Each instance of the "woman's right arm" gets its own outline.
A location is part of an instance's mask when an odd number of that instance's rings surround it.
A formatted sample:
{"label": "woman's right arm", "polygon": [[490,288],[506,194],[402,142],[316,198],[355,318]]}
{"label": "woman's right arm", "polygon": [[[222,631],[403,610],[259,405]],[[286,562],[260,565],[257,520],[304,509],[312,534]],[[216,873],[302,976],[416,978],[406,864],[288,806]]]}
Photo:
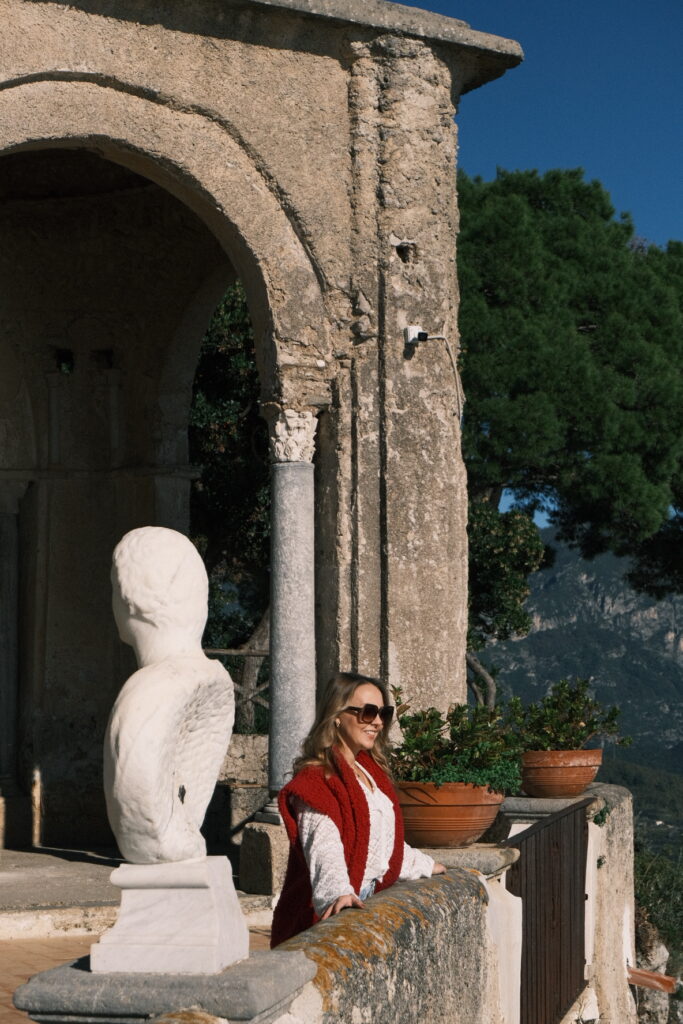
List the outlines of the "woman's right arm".
{"label": "woman's right arm", "polygon": [[313,905],[316,915],[324,920],[348,906],[362,907],[363,903],[353,891],[346,866],[341,838],[334,822],[327,816],[314,810],[296,797],[293,802],[293,810],[297,818],[299,837],[311,878]]}

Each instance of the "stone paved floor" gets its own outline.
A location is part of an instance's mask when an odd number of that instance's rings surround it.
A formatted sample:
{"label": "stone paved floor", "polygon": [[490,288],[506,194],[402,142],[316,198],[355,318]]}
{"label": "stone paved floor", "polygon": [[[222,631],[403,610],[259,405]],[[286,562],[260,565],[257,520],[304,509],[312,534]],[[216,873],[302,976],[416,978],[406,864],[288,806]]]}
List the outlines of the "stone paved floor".
{"label": "stone paved floor", "polygon": [[[34,974],[87,954],[96,937],[87,935],[67,938],[25,939],[17,939],[0,942],[0,1024],[25,1024],[29,1019],[26,1014],[15,1009],[12,1003],[12,995],[15,989]],[[252,928],[250,932],[250,947],[252,951],[269,949],[269,930],[265,928]]]}
{"label": "stone paved floor", "polygon": [[24,940],[11,940],[0,942],[0,1024],[25,1024],[29,1019],[26,1014],[15,1009],[12,1004],[12,995],[15,989],[34,974],[88,953],[94,936],[79,936],[68,938],[32,939]]}
{"label": "stone paved floor", "polygon": [[120,892],[109,880],[113,869],[122,861],[107,851],[84,851],[41,848],[21,851],[0,850],[0,912],[30,911],[48,908],[116,904],[120,903]]}

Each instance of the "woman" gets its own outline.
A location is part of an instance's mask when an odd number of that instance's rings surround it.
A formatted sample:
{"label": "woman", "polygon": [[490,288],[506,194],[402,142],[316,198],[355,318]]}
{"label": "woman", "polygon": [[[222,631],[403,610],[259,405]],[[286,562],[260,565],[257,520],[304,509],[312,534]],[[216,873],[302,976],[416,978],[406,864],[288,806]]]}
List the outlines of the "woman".
{"label": "woman", "polygon": [[387,736],[393,713],[384,686],[372,677],[342,672],[330,680],[310,732],[302,744],[302,755],[294,764],[294,777],[279,793],[279,807],[292,845],[283,889],[274,913],[271,946],[277,945],[320,920],[326,919],[348,907],[364,907],[363,900],[399,880],[412,879],[445,872],[444,866],[404,843],[402,816],[390,777],[387,756]]}

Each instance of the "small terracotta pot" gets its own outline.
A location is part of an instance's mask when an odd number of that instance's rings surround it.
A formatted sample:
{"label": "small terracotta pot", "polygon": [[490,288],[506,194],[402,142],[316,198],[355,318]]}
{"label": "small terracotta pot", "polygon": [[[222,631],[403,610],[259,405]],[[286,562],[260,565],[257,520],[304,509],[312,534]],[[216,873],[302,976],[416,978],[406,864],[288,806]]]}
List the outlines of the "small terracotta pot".
{"label": "small terracotta pot", "polygon": [[550,798],[569,797],[581,794],[594,779],[602,762],[602,749],[593,749],[569,751],[559,750],[527,751],[522,756],[522,789],[529,796]]}
{"label": "small terracotta pot", "polygon": [[492,791],[489,787],[460,783],[445,783],[439,786],[432,783],[403,782],[398,784],[398,797],[403,813],[407,841],[412,845],[419,847],[451,848],[468,846],[476,841],[494,821],[504,797],[502,793]]}

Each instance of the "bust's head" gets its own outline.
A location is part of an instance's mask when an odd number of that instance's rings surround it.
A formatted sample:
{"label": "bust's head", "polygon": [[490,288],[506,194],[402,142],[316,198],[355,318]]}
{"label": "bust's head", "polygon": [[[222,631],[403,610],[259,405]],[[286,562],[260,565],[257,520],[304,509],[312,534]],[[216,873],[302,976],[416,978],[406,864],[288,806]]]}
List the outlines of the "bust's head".
{"label": "bust's head", "polygon": [[149,628],[160,632],[171,631],[176,635],[181,634],[190,641],[200,644],[208,613],[208,579],[202,559],[194,546],[187,537],[171,529],[150,526],[133,530],[125,535],[114,550],[111,577],[112,581],[114,613],[121,639],[135,646],[141,629]]}

